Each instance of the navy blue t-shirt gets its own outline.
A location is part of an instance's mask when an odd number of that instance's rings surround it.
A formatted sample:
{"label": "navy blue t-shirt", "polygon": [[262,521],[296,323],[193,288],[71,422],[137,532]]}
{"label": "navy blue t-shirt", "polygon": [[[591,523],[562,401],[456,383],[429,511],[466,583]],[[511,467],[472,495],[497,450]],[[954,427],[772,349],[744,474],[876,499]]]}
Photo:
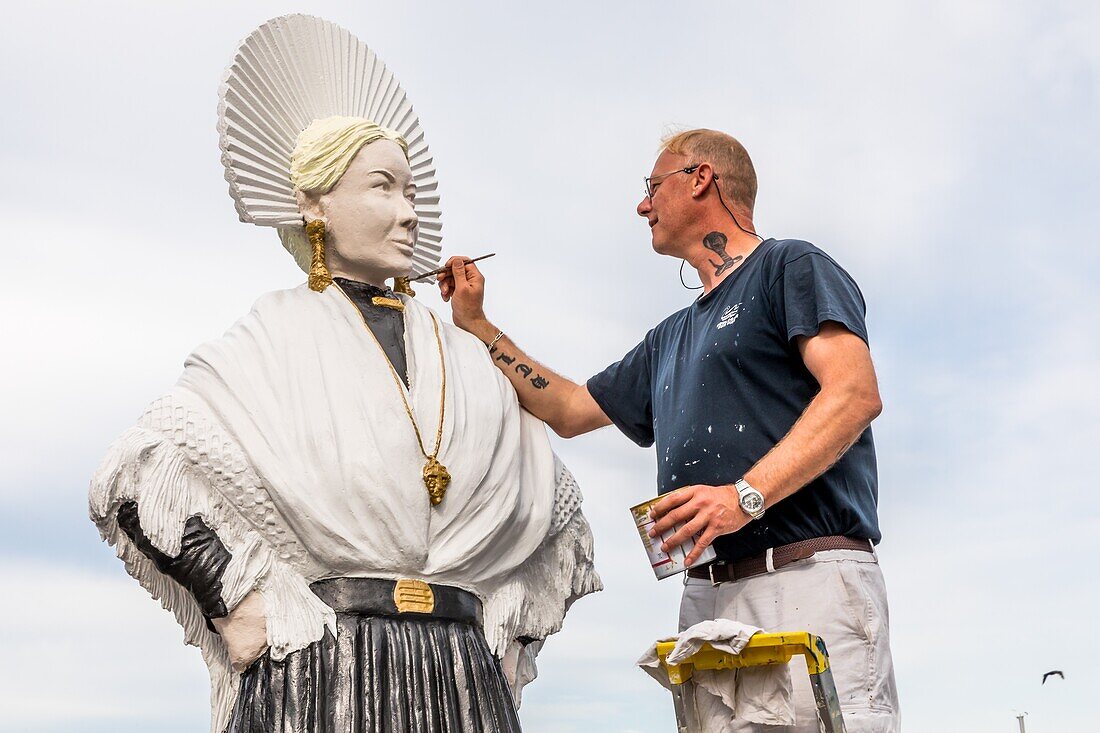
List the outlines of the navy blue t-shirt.
{"label": "navy blue t-shirt", "polygon": [[[659,494],[690,484],[725,485],[736,481],[785,436],[819,390],[819,384],[804,365],[794,337],[816,334],[824,321],[837,322],[867,342],[864,298],[852,277],[824,252],[804,240],[768,240],[762,242],[730,276],[693,304],[665,319],[622,359],[587,381],[589,392],[615,425],[641,447],[656,444]],[[838,535],[880,541],[877,513],[877,466],[870,427],[840,460],[816,480],[767,510],[764,517],[714,542],[720,560],[734,560],[758,554],[767,548],[821,536]]]}

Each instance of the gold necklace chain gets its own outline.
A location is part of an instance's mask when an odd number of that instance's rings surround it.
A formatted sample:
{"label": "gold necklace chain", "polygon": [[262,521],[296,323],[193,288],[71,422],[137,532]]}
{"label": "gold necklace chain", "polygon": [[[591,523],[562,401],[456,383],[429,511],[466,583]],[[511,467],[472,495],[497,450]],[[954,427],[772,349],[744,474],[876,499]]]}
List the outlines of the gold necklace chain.
{"label": "gold necklace chain", "polygon": [[388,367],[415,433],[419,449],[427,462],[422,473],[423,478],[431,503],[434,507],[442,501],[452,477],[444,466],[437,460],[441,444],[445,414],[446,394],[446,369],[442,343],[435,314],[431,314],[434,335],[437,345],[441,369],[441,390],[438,428],[433,452],[429,454],[424,447],[422,435],[408,399],[405,394],[406,391],[401,379],[381,344],[370,327],[358,306],[339,284],[333,283],[355,310],[369,335],[381,352]]}

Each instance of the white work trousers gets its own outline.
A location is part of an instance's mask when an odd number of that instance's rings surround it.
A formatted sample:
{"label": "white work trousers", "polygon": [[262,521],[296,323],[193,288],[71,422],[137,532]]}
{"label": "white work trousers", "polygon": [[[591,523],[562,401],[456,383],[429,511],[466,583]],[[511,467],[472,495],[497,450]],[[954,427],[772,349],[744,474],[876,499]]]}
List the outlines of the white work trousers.
{"label": "white work trousers", "polygon": [[[681,605],[679,624],[681,630],[704,620],[726,618],[760,627],[768,632],[808,631],[824,639],[848,733],[897,733],[899,729],[898,701],[889,642],[888,608],[884,580],[875,554],[848,550],[823,551],[770,573],[713,586],[706,580],[687,578]],[[816,708],[803,656],[791,660],[796,726],[763,726],[736,720],[721,700],[695,686],[696,710],[705,733],[818,733]]]}

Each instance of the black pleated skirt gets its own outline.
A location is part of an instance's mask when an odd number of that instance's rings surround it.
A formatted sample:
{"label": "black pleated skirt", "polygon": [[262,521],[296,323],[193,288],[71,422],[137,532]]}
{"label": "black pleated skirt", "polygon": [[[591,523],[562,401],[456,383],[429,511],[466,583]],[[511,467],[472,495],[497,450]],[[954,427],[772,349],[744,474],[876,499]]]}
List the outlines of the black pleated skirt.
{"label": "black pleated skirt", "polygon": [[520,733],[519,719],[498,659],[491,653],[480,626],[450,619],[379,616],[337,612],[338,637],[326,632],[324,638],[276,663],[265,654],[242,674],[238,699],[225,733]]}

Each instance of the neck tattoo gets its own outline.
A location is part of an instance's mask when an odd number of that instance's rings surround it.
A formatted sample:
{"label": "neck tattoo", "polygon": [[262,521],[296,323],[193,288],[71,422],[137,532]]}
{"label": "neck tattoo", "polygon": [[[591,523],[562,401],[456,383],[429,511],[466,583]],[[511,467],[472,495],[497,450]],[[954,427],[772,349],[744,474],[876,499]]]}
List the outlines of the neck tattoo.
{"label": "neck tattoo", "polygon": [[722,232],[714,231],[705,236],[703,242],[703,246],[715,253],[721,258],[721,262],[717,262],[708,259],[708,263],[715,267],[715,277],[716,277],[733,268],[744,258],[741,254],[731,258],[726,252],[725,249],[728,239]]}

